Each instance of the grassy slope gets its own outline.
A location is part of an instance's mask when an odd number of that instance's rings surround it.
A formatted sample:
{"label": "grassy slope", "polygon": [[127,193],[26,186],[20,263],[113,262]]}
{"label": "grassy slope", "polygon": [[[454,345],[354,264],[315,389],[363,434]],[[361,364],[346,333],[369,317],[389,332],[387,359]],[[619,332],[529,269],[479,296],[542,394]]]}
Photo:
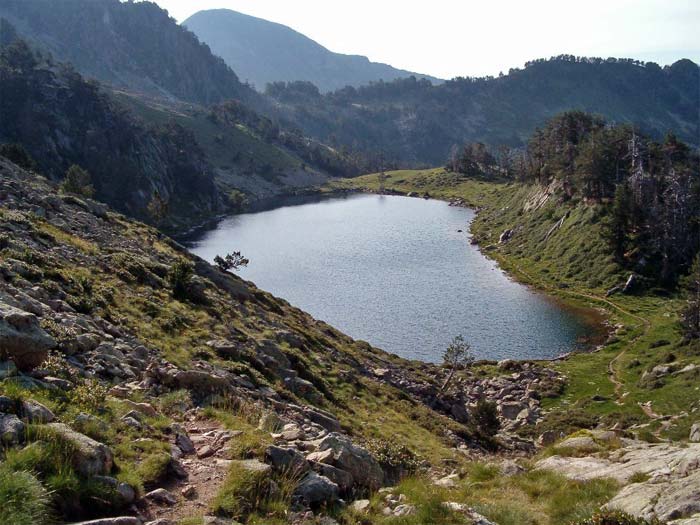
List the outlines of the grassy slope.
{"label": "grassy slope", "polygon": [[[228,336],[234,328],[255,340],[270,337],[271,330],[282,327],[303,336],[309,345],[305,353],[283,345],[283,352],[300,360],[300,371],[327,392],[314,403],[337,414],[346,431],[358,439],[380,437],[409,447],[441,471],[458,469],[462,476],[453,490],[435,487],[424,477],[404,480],[397,490],[419,509],[416,515],[404,518],[384,517],[379,493],[372,496],[373,507],[369,516],[356,516],[350,509],[333,511],[343,525],[365,523],[410,524],[469,523],[461,514],[444,509],[440,502],[453,501],[470,504],[501,525],[557,525],[589,514],[616,491],[617,486],[608,482],[574,483],[550,473],[527,472],[513,477],[501,477],[496,468],[477,463],[468,463],[443,434],[456,424],[413,402],[397,390],[357,374],[352,363],[359,361],[373,367],[394,360],[423,374],[420,363],[409,363],[357,343],[283,302],[231,277],[229,283],[238,287],[245,298],[234,299],[206,280],[209,303],[203,305],[175,299],[166,285],[138,278],[145,269],[171,265],[186,254],[151,228],[110,213],[105,221],[84,220],[83,205],[70,204],[57,227],[27,211],[0,208],[0,230],[13,232],[0,252],[0,262],[19,257],[36,275],[36,284],[49,290],[67,286],[72,297],[94,304],[92,313],[110,319],[170,361],[186,368],[199,359],[273,387],[288,398],[295,396],[281,388],[276,378],[267,376],[245,359],[222,360],[204,344],[209,339]],[[167,467],[169,440],[167,429],[173,420],[178,420],[190,398],[183,390],[152,398],[134,393],[131,401],[148,401],[158,408],[159,416],[145,419],[150,428],[142,432],[126,427],[120,418],[131,409],[126,401],[108,397],[95,383],[85,382],[69,394],[40,388],[30,390],[11,379],[0,383],[0,393],[15,399],[32,398],[43,402],[55,412],[59,420],[73,425],[78,412],[90,413],[95,420],[78,428],[113,448],[117,467],[116,476],[143,491],[154,486]],[[3,450],[1,461],[6,472],[34,471],[51,494],[54,505],[75,505],[98,498],[108,505],[115,494],[94,494],[99,486],[76,475],[67,456],[45,436],[36,435],[31,447]],[[231,450],[232,458],[259,457],[271,437],[257,428],[259,409],[241,400],[234,406],[219,405],[208,408],[204,414],[241,433]],[[288,501],[266,502],[244,522],[250,523],[286,523]],[[225,504],[238,487],[227,487],[212,504]],[[48,191],[44,182],[26,179],[22,187]],[[68,373],[59,359],[54,365],[57,374]],[[93,505],[89,508],[97,513],[103,509]],[[74,284],[92,282],[89,288]],[[196,517],[186,523],[202,523]],[[97,265],[95,257],[106,262]]]}
{"label": "grassy slope", "polygon": [[198,143],[206,154],[207,158],[219,171],[218,175],[222,183],[227,183],[225,172],[233,169],[247,175],[264,174],[272,178],[277,174],[293,172],[301,169],[304,163],[299,158],[280,147],[267,143],[242,125],[234,128],[220,126],[208,119],[206,111],[190,106],[179,108],[167,106],[160,103],[144,100],[128,93],[117,93],[117,98],[136,114],[148,122],[155,124],[164,124],[173,121],[194,133]]}
{"label": "grassy slope", "polygon": [[[692,419],[683,415],[663,427],[660,418],[650,418],[639,405],[651,401],[655,415],[679,415],[697,406],[697,372],[681,373],[667,376],[655,384],[642,380],[643,373],[656,365],[671,362],[677,370],[690,363],[700,364],[700,351],[681,345],[677,314],[682,302],[678,297],[605,295],[607,289],[624,281],[626,275],[617,267],[602,238],[599,209],[576,201],[563,202],[551,197],[541,208],[525,210],[526,204],[534,202],[533,197],[541,196],[541,189],[531,186],[471,179],[439,169],[418,171],[389,172],[386,188],[404,193],[410,192],[448,200],[460,199],[481,210],[470,229],[484,252],[520,281],[532,285],[575,305],[602,308],[611,324],[620,326],[615,335],[597,352],[574,355],[554,366],[568,375],[569,383],[562,397],[544,402],[552,410],[544,427],[563,428],[575,423],[592,424],[592,418],[604,417],[608,425],[621,420],[627,426],[635,422],[650,425],[639,432],[644,436],[652,432],[675,439],[686,438]],[[378,175],[368,175],[360,178],[333,182],[328,189],[363,189],[377,191],[379,184]],[[499,245],[499,236],[507,229],[514,229],[512,240]],[[568,217],[560,228],[546,238],[553,226],[568,212]],[[658,347],[662,340],[670,343]]]}

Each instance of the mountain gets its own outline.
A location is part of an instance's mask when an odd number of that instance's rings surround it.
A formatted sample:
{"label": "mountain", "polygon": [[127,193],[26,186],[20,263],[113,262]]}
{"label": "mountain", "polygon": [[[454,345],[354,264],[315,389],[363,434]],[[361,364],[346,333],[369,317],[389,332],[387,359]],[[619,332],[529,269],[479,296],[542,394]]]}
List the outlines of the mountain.
{"label": "mountain", "polygon": [[0,18],[5,18],[14,26],[20,37],[29,41],[36,47],[51,54],[60,61],[70,63],[82,74],[118,88],[123,88],[169,99],[176,99],[203,104],[217,103],[229,99],[239,99],[253,103],[257,98],[256,93],[240,81],[234,72],[191,33],[177,24],[167,13],[152,2],[122,2],[118,0],[3,0],[0,4]]}
{"label": "mountain", "polygon": [[277,83],[268,88],[268,95],[275,100],[279,111],[309,134],[332,145],[354,144],[357,148],[379,152],[406,165],[436,165],[444,162],[453,146],[469,141],[478,141],[493,145],[522,146],[535,129],[560,112],[571,110],[581,110],[602,115],[610,122],[635,124],[644,132],[658,139],[671,129],[682,139],[697,146],[700,135],[700,68],[690,60],[683,60],[662,68],[655,64],[626,59],[602,59],[561,56],[546,60],[537,60],[498,78],[458,78],[434,87],[427,81],[410,78],[356,88],[350,87],[324,95],[305,82]]}
{"label": "mountain", "polygon": [[325,93],[347,86],[358,86],[381,80],[386,81],[413,76],[426,78],[436,83],[442,82],[439,79],[394,68],[386,64],[370,62],[367,57],[334,53],[302,34],[286,26],[226,9],[200,11],[184,21],[183,25],[192,31],[245,80],[252,83],[258,90],[264,90],[267,84],[277,81],[310,81]]}

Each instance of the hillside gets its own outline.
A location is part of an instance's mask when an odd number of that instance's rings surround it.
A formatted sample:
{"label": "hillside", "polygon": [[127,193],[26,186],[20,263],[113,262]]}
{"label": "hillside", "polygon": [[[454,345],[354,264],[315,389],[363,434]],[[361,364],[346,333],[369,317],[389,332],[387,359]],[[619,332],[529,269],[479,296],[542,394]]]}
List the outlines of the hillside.
{"label": "hillside", "polygon": [[[363,169],[364,158],[337,151],[307,137],[297,130],[287,130],[236,101],[205,107],[142,96],[127,91],[110,89],[94,81],[87,81],[69,65],[62,64],[29,48],[5,21],[0,51],[0,143],[21,145],[37,163],[35,169],[54,180],[61,180],[70,166],[79,165],[90,173],[97,198],[130,215],[171,230],[182,230],[212,219],[227,210],[239,210],[248,202],[271,197],[321,183],[333,176],[353,176]],[[148,208],[156,196],[165,206],[165,217],[155,217]]]}
{"label": "hillside", "polygon": [[52,0],[4,0],[0,5],[0,18],[5,18],[15,27],[20,37],[29,41],[42,51],[51,53],[58,61],[70,63],[82,74],[113,86],[168,99],[176,99],[203,104],[217,103],[229,99],[239,99],[253,104],[259,99],[252,89],[241,83],[235,73],[192,34],[180,26],[153,2],[122,2],[118,0],[62,0],[58,3]]}
{"label": "hillside", "polygon": [[[629,371],[637,374],[660,355],[645,346],[659,334],[630,324],[600,353],[552,364],[524,363],[483,363],[458,372],[451,386],[443,392],[449,369],[397,358],[350,338],[259,289],[192,256],[153,229],[109,211],[94,213],[95,203],[73,195],[59,195],[46,181],[0,158],[0,439],[0,496],[3,525],[46,525],[58,522],[113,516],[102,523],[113,525],[154,525],[165,519],[180,523],[310,524],[383,524],[546,525],[601,523],[587,520],[603,505],[648,517],[684,517],[700,510],[697,491],[698,444],[653,444],[635,438],[686,432],[688,420],[654,414],[690,402],[689,372],[665,376],[662,388],[634,388],[621,406],[606,398],[608,377],[591,367],[567,378],[573,367],[609,361],[626,341],[636,343],[624,360],[645,357]],[[518,196],[496,185],[453,180],[442,173],[392,173],[389,186],[414,185],[481,199],[483,204],[498,205]],[[537,454],[531,436],[543,432],[538,441],[546,446],[570,430],[591,428],[599,421],[602,428],[583,431]],[[675,345],[673,367],[698,360]],[[648,417],[633,401],[656,394],[652,412]],[[622,421],[616,432],[603,431],[611,421]],[[646,503],[649,490],[657,494],[650,508]],[[625,391],[635,384],[623,373]],[[636,525],[654,523],[623,518]]]}
{"label": "hillside", "polygon": [[193,32],[232,68],[244,80],[251,83],[260,91],[264,91],[268,83],[279,81],[310,81],[324,93],[348,86],[354,87],[382,80],[386,81],[413,76],[426,78],[436,83],[442,82],[432,77],[400,70],[385,64],[371,62],[365,57],[334,53],[314,41],[286,26],[226,9],[199,11],[181,24]]}
{"label": "hillside", "polygon": [[397,159],[405,165],[434,166],[444,162],[454,145],[480,141],[495,147],[501,145],[522,146],[534,130],[549,118],[563,111],[576,109],[599,114],[613,122],[635,124],[644,132],[660,139],[670,129],[688,143],[697,145],[699,136],[700,70],[692,61],[682,60],[663,68],[651,63],[644,64],[624,59],[581,59],[566,56],[547,60],[538,60],[498,78],[458,78],[437,86],[415,79],[404,79],[357,88],[348,88],[324,95],[301,83],[276,84],[267,93],[277,102],[288,119],[294,121],[308,133],[330,144],[354,144],[369,151],[383,151],[387,158]]}
{"label": "hillside", "polygon": [[156,195],[167,207],[167,222],[170,227],[188,227],[224,211],[226,205],[215,185],[213,171],[195,141],[191,132],[176,123],[164,122],[150,126],[136,119],[95,83],[86,81],[70,67],[55,64],[51,60],[36,54],[20,40],[0,49],[0,144],[20,144],[29,154],[39,172],[54,180],[61,180],[72,165],[78,165],[87,170],[97,198],[132,216],[153,221],[148,208]]}

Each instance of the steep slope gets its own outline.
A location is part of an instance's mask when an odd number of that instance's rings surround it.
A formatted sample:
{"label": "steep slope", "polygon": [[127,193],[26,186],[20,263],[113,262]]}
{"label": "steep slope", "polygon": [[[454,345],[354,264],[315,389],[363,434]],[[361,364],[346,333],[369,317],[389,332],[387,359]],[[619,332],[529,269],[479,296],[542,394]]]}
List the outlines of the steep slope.
{"label": "steep slope", "polygon": [[0,18],[6,18],[16,29],[20,36],[61,61],[73,64],[82,74],[115,86],[162,97],[179,99],[204,104],[216,103],[228,99],[238,99],[253,103],[258,99],[254,91],[240,82],[235,73],[192,34],[180,26],[153,2],[122,2],[117,0],[5,0],[0,5]]}
{"label": "steep slope", "polygon": [[[587,519],[603,504],[633,512],[686,517],[696,510],[699,447],[683,445],[652,446],[599,430],[579,434],[547,452],[558,455],[536,466],[491,455],[481,445],[501,447],[501,453],[519,457],[533,449],[530,441],[512,437],[514,431],[528,434],[546,413],[542,408],[562,393],[565,377],[537,363],[488,363],[456,373],[449,389],[443,386],[450,370],[394,357],[346,336],[265,292],[192,256],[153,229],[108,211],[95,214],[95,202],[57,193],[46,181],[0,159],[0,440],[0,497],[5,523],[38,525],[118,515],[107,524],[136,525],[160,523],[159,518],[182,523],[218,522],[311,524],[320,522],[359,523],[553,525],[564,523],[591,524]],[[651,474],[665,471],[663,484],[640,484],[640,470]],[[669,474],[658,455],[683,465]],[[622,469],[614,462],[625,453],[635,461]],[[593,451],[601,454],[588,460],[565,459]],[[587,383],[597,378],[591,374],[570,379]],[[578,474],[582,462],[588,475],[583,481]],[[376,493],[382,484],[394,487]],[[581,412],[568,407],[567,416]],[[622,420],[625,426],[640,420]]]}
{"label": "steep slope", "polygon": [[233,69],[243,79],[251,83],[259,90],[264,90],[267,84],[279,81],[310,81],[325,93],[347,86],[358,86],[381,80],[387,81],[412,76],[426,78],[436,83],[442,82],[432,77],[397,69],[385,64],[370,62],[366,57],[333,53],[316,42],[286,26],[226,9],[199,11],[181,24],[191,30]]}
{"label": "steep slope", "polygon": [[624,59],[581,59],[565,56],[529,63],[523,70],[512,70],[504,77],[456,79],[437,86],[414,79],[397,80],[391,83],[381,83],[357,89],[347,88],[324,96],[302,83],[277,84],[268,92],[278,103],[288,119],[294,121],[307,132],[332,144],[356,144],[370,151],[380,149],[388,156],[408,164],[437,165],[447,158],[453,145],[460,145],[467,141],[480,141],[494,146],[501,145],[522,146],[532,132],[549,118],[562,111],[576,109],[601,114],[610,121],[632,123],[658,139],[671,129],[682,139],[697,146],[700,135],[700,67],[687,59],[663,68],[651,63],[644,64]]}
{"label": "steep slope", "polygon": [[184,227],[208,219],[224,210],[223,201],[214,183],[213,171],[189,131],[176,123],[164,122],[152,127],[136,119],[95,83],[86,81],[71,68],[55,64],[33,53],[22,40],[0,49],[0,143],[17,143],[22,145],[37,163],[36,168],[43,174],[55,180],[61,180],[69,167],[75,164],[89,171],[97,198],[132,216],[150,220],[148,207],[156,195],[166,207],[167,223],[172,227]]}

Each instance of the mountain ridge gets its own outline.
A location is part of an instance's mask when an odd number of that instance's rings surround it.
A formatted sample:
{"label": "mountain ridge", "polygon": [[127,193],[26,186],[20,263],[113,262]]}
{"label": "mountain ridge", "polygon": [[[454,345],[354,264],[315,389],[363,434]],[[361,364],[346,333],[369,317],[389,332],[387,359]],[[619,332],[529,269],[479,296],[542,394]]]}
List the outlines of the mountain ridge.
{"label": "mountain ridge", "polygon": [[333,52],[305,35],[287,26],[227,9],[200,10],[181,24],[192,31],[243,78],[253,83],[257,89],[263,91],[268,83],[279,81],[310,81],[326,92],[342,88],[348,85],[357,86],[380,80],[390,81],[399,78],[414,76],[428,79],[432,82],[438,83],[443,81],[432,76],[410,72],[385,64],[370,61],[367,57]]}

